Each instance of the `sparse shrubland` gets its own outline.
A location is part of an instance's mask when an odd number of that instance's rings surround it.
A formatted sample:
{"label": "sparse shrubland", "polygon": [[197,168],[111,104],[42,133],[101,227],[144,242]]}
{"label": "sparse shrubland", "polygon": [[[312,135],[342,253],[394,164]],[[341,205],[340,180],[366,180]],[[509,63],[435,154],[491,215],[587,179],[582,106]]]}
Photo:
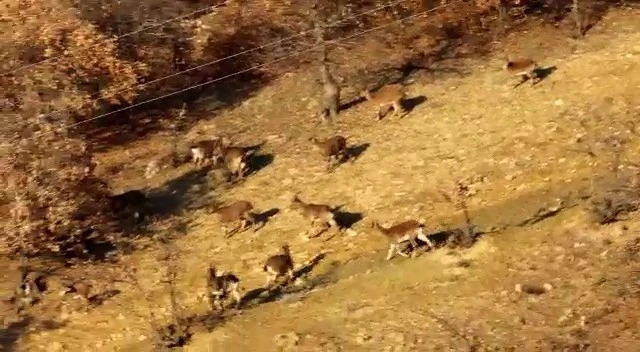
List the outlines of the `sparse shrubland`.
{"label": "sparse shrubland", "polygon": [[[637,261],[637,241],[626,241],[627,221],[639,205],[638,179],[631,151],[621,160],[621,153],[637,144],[633,133],[618,145],[596,140],[605,124],[616,139],[624,128],[609,121],[630,119],[634,111],[621,109],[601,115],[583,136],[575,138],[575,120],[592,120],[591,112],[571,100],[583,99],[586,106],[598,98],[588,90],[607,86],[607,78],[615,77],[615,95],[637,69],[637,47],[605,58],[623,73],[598,71],[598,84],[586,83],[577,90],[581,64],[596,70],[589,42],[572,39],[573,48],[550,54],[552,46],[570,45],[555,36],[574,36],[564,27],[576,27],[582,36],[612,2],[489,0],[461,1],[253,1],[95,2],[1,0],[0,81],[2,87],[0,125],[0,251],[54,271],[83,272],[83,282],[123,289],[103,303],[89,305],[83,321],[76,321],[67,304],[51,304],[51,294],[19,312],[36,316],[52,308],[54,318],[87,336],[68,343],[71,348],[138,348],[155,342],[159,349],[185,345],[204,346],[201,337],[233,318],[237,331],[248,334],[263,317],[273,324],[259,329],[308,329],[307,335],[278,334],[320,350],[383,350],[382,344],[404,346],[409,350],[466,344],[469,350],[494,343],[502,348],[518,338],[482,332],[511,326],[513,310],[523,315],[537,308],[536,317],[516,317],[516,325],[547,326],[523,337],[545,341],[560,330],[537,320],[558,321],[560,291],[616,281],[618,291],[637,286],[621,284],[624,272],[588,266],[598,258],[616,268],[605,246],[616,246],[629,262]],[[528,72],[532,63],[557,54],[560,71],[529,86],[502,89],[500,74]],[[603,153],[592,153],[596,144],[615,155],[611,186],[594,182]],[[473,328],[461,332],[438,314],[414,314],[416,299]],[[428,253],[408,262],[399,257],[383,265],[384,239],[391,242],[387,258],[427,244]],[[512,297],[510,284],[526,274],[533,283],[519,283],[517,294],[533,294],[522,287],[545,287],[534,294],[543,304]],[[47,337],[34,332],[12,343],[28,348],[66,334],[56,329]],[[504,73],[505,55],[526,50],[527,64]],[[559,205],[540,209],[531,219],[516,221],[550,192]],[[588,194],[561,196],[587,178],[591,184]],[[415,337],[392,337],[396,318],[404,332],[415,324]],[[428,326],[435,339],[448,343],[429,345],[417,326]],[[354,327],[365,321],[373,323],[353,342]],[[405,118],[372,119],[390,108]],[[117,260],[78,263],[77,259],[104,259],[106,248]],[[562,217],[576,203],[587,213]],[[230,296],[245,315],[222,305]],[[236,340],[264,347],[265,337],[256,332],[255,341]],[[319,48],[253,69],[315,45]],[[218,8],[163,22],[218,3]],[[553,285],[535,281],[556,273]],[[545,34],[534,46],[531,37],[538,29]],[[591,216],[584,228],[566,224],[579,223],[584,215]],[[602,98],[605,103],[622,105],[615,96]],[[229,174],[225,183],[216,178],[219,169]],[[482,313],[499,323],[478,322]],[[126,338],[118,337],[119,323],[126,327]],[[358,17],[352,17],[385,4],[389,6]],[[363,318],[350,322],[340,311]],[[155,28],[128,34],[142,27],[163,23]],[[209,202],[211,194],[220,199],[220,207]],[[562,60],[574,60],[565,74]],[[597,55],[609,48],[600,40]],[[267,305],[282,298],[293,303]],[[584,319],[574,324],[585,333]],[[569,267],[577,273],[569,285]],[[330,162],[325,173],[320,156]],[[412,20],[388,25],[410,15]],[[554,149],[561,157],[550,156],[547,149]],[[587,236],[598,231],[598,242]],[[638,104],[628,96],[627,107]],[[321,263],[326,253],[335,258]],[[575,89],[572,97],[561,90]],[[284,285],[272,285],[284,276]],[[630,176],[617,174],[624,167]],[[385,225],[373,219],[394,221]]]}

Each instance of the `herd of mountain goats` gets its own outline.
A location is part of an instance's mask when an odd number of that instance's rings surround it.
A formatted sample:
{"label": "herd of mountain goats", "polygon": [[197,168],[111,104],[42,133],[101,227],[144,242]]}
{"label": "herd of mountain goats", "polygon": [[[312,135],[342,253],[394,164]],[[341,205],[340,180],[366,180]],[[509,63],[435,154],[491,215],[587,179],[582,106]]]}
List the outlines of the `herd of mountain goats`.
{"label": "herd of mountain goats", "polygon": [[[244,178],[250,170],[252,151],[245,147],[233,146],[226,137],[195,141],[190,146],[190,159],[198,168],[209,163],[213,167],[221,166],[228,171],[228,181],[235,181]],[[386,237],[389,242],[386,260],[390,260],[397,254],[408,257],[406,250],[410,248],[412,258],[418,247],[417,238],[431,249],[435,246],[425,231],[425,223],[415,220],[407,220],[388,227],[381,226],[377,221],[371,221],[371,227]],[[253,227],[255,232],[265,224],[264,216],[258,212],[249,200],[237,200],[214,210],[225,238]],[[241,298],[239,291],[240,280],[235,274],[220,271],[211,264],[206,275],[207,295],[212,310],[222,310],[225,299],[232,298],[236,306],[240,306]],[[313,238],[332,228],[341,231],[337,218],[337,209],[329,205],[304,202],[296,193],[291,200],[290,209],[298,212],[313,225],[321,225],[319,231],[307,237]],[[362,90],[360,95],[376,109],[376,120],[380,120],[393,108],[393,115],[403,113],[404,86],[400,84],[388,84],[372,92],[366,89]],[[328,70],[326,57],[321,66],[322,92],[320,99],[319,116],[322,122],[331,124],[340,111],[340,86]],[[288,243],[284,244],[280,253],[267,257],[262,268],[266,275],[267,290],[280,279],[285,279],[281,284],[285,286],[295,279],[294,264]],[[309,142],[320,152],[327,162],[327,172],[331,172],[343,162],[355,159],[345,137],[336,135],[326,139],[309,138]],[[23,270],[13,301],[17,303],[19,310],[35,302],[47,285],[43,281],[44,275]],[[138,221],[144,215],[148,198],[139,190],[132,190],[111,197],[114,212],[126,211]],[[528,80],[535,84],[543,78],[541,72],[542,68],[530,59],[508,60],[502,69],[522,79],[516,86]],[[81,282],[70,282],[63,285],[63,292],[76,292],[88,300],[90,286]]]}

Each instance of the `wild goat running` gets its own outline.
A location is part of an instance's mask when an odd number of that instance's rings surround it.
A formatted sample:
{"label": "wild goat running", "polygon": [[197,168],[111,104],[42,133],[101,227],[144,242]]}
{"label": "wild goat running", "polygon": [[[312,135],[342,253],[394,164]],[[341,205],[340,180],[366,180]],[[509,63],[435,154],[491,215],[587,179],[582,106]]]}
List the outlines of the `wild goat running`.
{"label": "wild goat running", "polygon": [[239,307],[241,301],[241,297],[239,290],[240,279],[235,275],[231,273],[220,273],[216,271],[216,267],[214,265],[210,265],[208,270],[207,281],[207,296],[209,300],[210,307],[214,310],[224,310],[224,300],[230,296],[234,301],[236,307]]}
{"label": "wild goat running", "polygon": [[[229,237],[236,232],[241,232],[249,228],[248,227],[257,225],[257,215],[253,212],[254,207],[251,202],[243,200],[238,200],[228,205],[217,208],[214,212],[218,216],[218,220],[223,224],[222,227],[223,233],[225,238]],[[241,222],[239,226],[230,231],[226,224],[238,222],[237,221]],[[258,230],[262,226],[254,228],[254,232]]]}
{"label": "wild goat running", "polygon": [[224,147],[214,156],[217,165],[221,161],[230,174],[229,181],[241,179],[245,177],[249,165],[248,160],[250,153],[242,147],[232,146]]}
{"label": "wild goat running", "polygon": [[351,154],[347,146],[346,138],[340,135],[336,135],[325,140],[320,140],[314,137],[310,138],[309,140],[316,149],[320,151],[327,161],[327,171],[330,172],[340,163],[346,160],[353,159]]}
{"label": "wild goat running", "polygon": [[43,292],[46,288],[46,282],[44,281],[45,277],[43,273],[31,271],[26,267],[20,267],[20,279],[18,284],[15,289],[14,296],[9,300],[16,305],[16,309],[18,313],[38,302],[41,298]]}
{"label": "wild goat running", "polygon": [[203,140],[196,142],[190,145],[192,160],[197,167],[209,161],[213,161],[214,155],[220,151],[226,144],[226,139],[219,137],[214,139]]}
{"label": "wild goat running", "polygon": [[285,285],[289,283],[293,278],[293,273],[294,265],[288,244],[284,244],[281,248],[282,252],[279,254],[271,256],[266,260],[262,270],[267,273],[266,287],[268,288],[281,277],[286,277]]}
{"label": "wild goat running", "polygon": [[377,221],[372,221],[372,227],[387,237],[390,243],[387,255],[386,260],[390,260],[397,253],[405,257],[408,256],[399,250],[399,244],[409,241],[412,246],[412,257],[414,256],[417,245],[415,238],[417,238],[424,242],[432,249],[434,248],[433,244],[424,232],[424,224],[415,220],[409,220],[397,224],[387,228],[379,225]]}
{"label": "wild goat running", "polygon": [[390,85],[386,85],[374,92],[370,92],[369,90],[365,89],[361,92],[362,96],[371,104],[376,108],[377,120],[381,120],[391,107],[394,110],[393,115],[404,112],[402,104],[405,94],[405,88],[400,84],[392,84]]}
{"label": "wild goat running", "polygon": [[298,195],[295,194],[290,205],[290,209],[296,210],[305,218],[311,220],[311,226],[314,226],[317,222],[321,223],[322,227],[319,232],[312,236],[308,238],[313,238],[317,237],[325,231],[332,227],[338,229],[340,228],[335,218],[335,209],[329,205],[306,203],[299,199]]}
{"label": "wild goat running", "polygon": [[512,60],[506,59],[506,62],[504,66],[504,70],[516,76],[520,77],[521,81],[513,87],[515,88],[522,84],[528,80],[531,80],[532,86],[534,85],[542,79],[538,73],[540,68],[536,62],[530,59],[524,59]]}

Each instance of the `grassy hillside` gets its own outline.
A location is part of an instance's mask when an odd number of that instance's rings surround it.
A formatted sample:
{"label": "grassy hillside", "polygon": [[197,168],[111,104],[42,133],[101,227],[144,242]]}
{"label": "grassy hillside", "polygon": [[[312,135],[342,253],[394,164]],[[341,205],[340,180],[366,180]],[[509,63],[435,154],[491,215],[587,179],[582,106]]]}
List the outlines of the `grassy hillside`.
{"label": "grassy hillside", "polygon": [[[154,223],[152,232],[168,231],[177,236],[168,247],[175,255],[177,301],[182,316],[206,316],[206,303],[199,298],[205,291],[205,270],[210,262],[239,275],[246,293],[265,284],[261,263],[287,241],[297,265],[328,252],[295,289],[272,302],[257,304],[255,299],[242,311],[192,325],[193,336],[184,351],[547,351],[636,351],[639,344],[640,257],[637,234],[640,224],[631,214],[626,220],[609,225],[593,224],[586,198],[594,188],[593,178],[609,176],[614,153],[607,140],[614,137],[623,140],[620,168],[631,173],[637,163],[640,141],[635,124],[640,115],[640,13],[630,10],[612,11],[585,39],[573,40],[549,25],[535,23],[490,44],[493,53],[484,58],[459,58],[440,61],[429,70],[414,72],[407,94],[417,104],[404,119],[390,118],[375,122],[372,108],[364,102],[341,113],[333,128],[315,125],[315,77],[306,67],[278,79],[236,108],[200,122],[191,130],[225,133],[244,146],[267,141],[261,152],[268,164],[236,186],[222,186],[215,174],[200,175],[187,165],[145,181],[141,176],[150,157],[169,149],[169,137],[159,134],[99,153],[100,169],[117,189],[150,187],[166,207],[183,209]],[[23,333],[15,345],[19,351],[152,351],[149,307],[158,321],[164,323],[172,316],[166,286],[160,283],[166,269],[161,258],[166,249],[151,239],[143,239],[146,248],[130,253],[115,263],[60,270],[71,275],[106,278],[95,283],[97,292],[115,288],[121,292],[89,311],[73,299],[41,307],[42,317],[62,325]],[[463,217],[436,192],[457,177],[473,184],[468,204],[473,222],[485,230],[493,229],[469,249],[440,248],[411,259],[399,257],[384,262],[388,242],[369,227],[373,219],[389,225],[404,219],[425,219],[430,234],[460,227]],[[304,238],[307,222],[286,207],[295,192],[306,201],[343,206],[342,210],[362,216],[350,229],[328,240]],[[223,238],[219,223],[210,211],[213,204],[240,199],[250,200],[261,210],[280,209],[261,230]],[[327,174],[319,154],[308,146],[309,136],[347,135],[350,143],[367,146],[357,160]],[[505,54],[530,57],[558,69],[539,84],[512,88],[516,80],[500,70]],[[553,289],[540,295],[515,292],[516,284],[550,285]],[[558,214],[538,222],[524,223],[541,209],[560,208]],[[107,279],[128,277],[134,267],[139,286],[123,279],[109,284]]]}

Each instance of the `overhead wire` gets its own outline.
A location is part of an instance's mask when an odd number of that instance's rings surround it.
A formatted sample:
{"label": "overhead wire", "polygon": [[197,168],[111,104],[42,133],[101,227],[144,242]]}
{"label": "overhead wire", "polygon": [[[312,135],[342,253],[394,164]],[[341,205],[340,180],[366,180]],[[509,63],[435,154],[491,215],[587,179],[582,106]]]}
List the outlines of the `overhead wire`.
{"label": "overhead wire", "polygon": [[[306,35],[314,31],[312,30],[308,30],[297,34],[249,49],[211,61],[177,72],[146,82],[116,91],[110,94],[116,94],[142,88],[161,81],[187,73],[196,70],[240,56],[262,49],[280,44],[287,41]],[[339,24],[383,9],[409,0],[397,0],[397,1],[365,11],[356,14],[331,23],[326,25],[325,28],[333,27]],[[44,118],[59,113],[65,112],[74,108],[72,107],[62,108],[42,115],[39,117]],[[107,97],[98,97],[81,104],[84,106],[98,101]]]}
{"label": "overhead wire", "polygon": [[[141,102],[130,106],[107,113],[96,116],[92,118],[75,123],[60,127],[42,134],[41,135],[52,133],[56,131],[77,126],[92,121],[120,112],[174,95],[228,78],[240,74],[259,68],[282,61],[285,59],[305,53],[324,45],[332,45],[384,28],[393,24],[416,18],[422,15],[465,1],[466,0],[459,0],[444,4],[398,19],[386,23],[348,36],[329,41],[326,43],[312,46],[302,51],[298,51],[269,62],[253,66],[247,69],[235,72],[231,74],[192,86],[158,97]],[[21,226],[15,226],[16,229]]]}
{"label": "overhead wire", "polygon": [[39,134],[39,136],[54,133],[61,130],[78,126],[84,124],[121,112],[146,104],[156,101],[178,94],[213,83],[257,69],[280,62],[286,59],[306,53],[325,45],[333,45],[389,26],[393,24],[400,23],[406,20],[410,20],[434,11],[463,2],[466,0],[458,0],[444,4],[410,15],[386,23],[348,36],[328,41],[325,43],[313,45],[306,49],[288,54],[276,59],[238,71],[210,80],[150,99],[102,114],[80,121],[59,127],[49,131]]}
{"label": "overhead wire", "polygon": [[[124,38],[155,28],[161,27],[172,22],[186,18],[200,13],[209,11],[225,5],[233,0],[226,0],[224,2],[206,7],[180,16],[171,18],[161,22],[148,26],[137,29],[137,30],[120,35],[113,38],[109,38],[105,40],[118,40]],[[40,65],[55,59],[60,58],[69,54],[69,52],[65,52],[56,56],[52,56],[37,62],[21,66],[4,72],[0,74],[0,77],[8,75],[29,68]],[[82,48],[80,50],[87,50],[102,45],[104,41],[101,41]]]}

